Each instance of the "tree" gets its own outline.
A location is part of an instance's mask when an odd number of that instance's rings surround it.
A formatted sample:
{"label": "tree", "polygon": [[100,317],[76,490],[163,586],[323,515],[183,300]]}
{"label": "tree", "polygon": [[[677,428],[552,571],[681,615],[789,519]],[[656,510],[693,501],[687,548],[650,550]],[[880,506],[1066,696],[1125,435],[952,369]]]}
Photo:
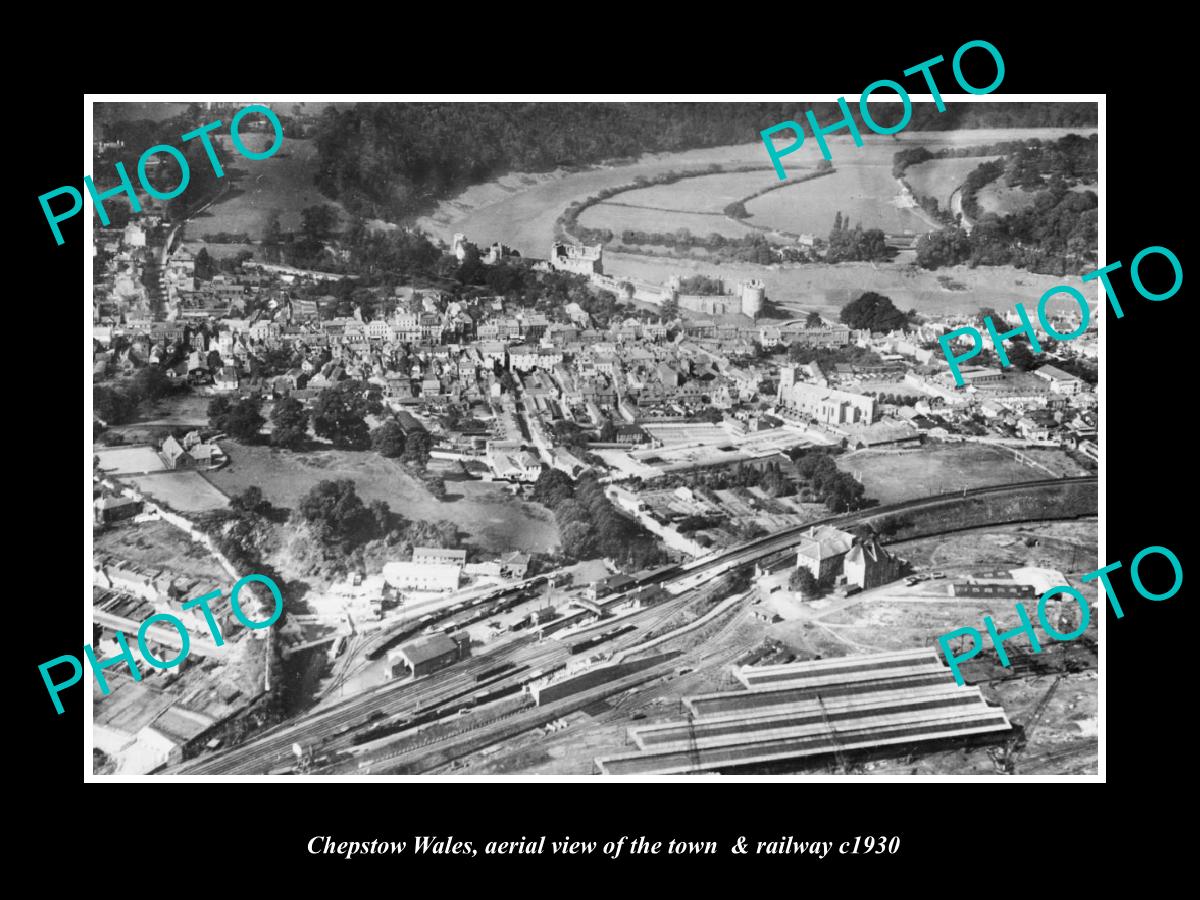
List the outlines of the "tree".
{"label": "tree", "polygon": [[330,438],[336,447],[347,449],[365,449],[370,443],[369,429],[364,419],[367,409],[367,402],[362,393],[361,383],[354,381],[346,381],[323,391],[317,396],[313,409],[313,425],[315,434]]}
{"label": "tree", "polygon": [[669,296],[660,304],[660,314],[664,321],[672,321],[679,316],[680,309],[678,301],[674,296]]}
{"label": "tree", "polygon": [[810,328],[819,327],[823,324],[823,320],[820,314],[815,311],[810,311],[807,315],[805,321],[805,327]]}
{"label": "tree", "polygon": [[231,409],[225,420],[223,429],[236,439],[244,443],[252,443],[258,440],[261,428],[265,424],[265,420],[260,411],[261,407],[260,401],[256,398],[246,398],[236,403]]}
{"label": "tree", "polygon": [[1018,338],[1011,341],[1005,348],[1010,364],[1019,371],[1028,372],[1036,366],[1038,361],[1027,341]]}
{"label": "tree", "polygon": [[207,414],[210,427],[219,430],[224,430],[223,423],[232,406],[232,400],[227,396],[219,395],[210,400],[207,409]]}
{"label": "tree", "polygon": [[211,280],[216,271],[214,263],[206,247],[202,247],[196,255],[194,262],[194,275],[197,280]]}
{"label": "tree", "polygon": [[403,428],[393,420],[389,420],[371,432],[371,444],[373,449],[381,455],[388,458],[396,458],[402,456],[405,451],[405,434]]}
{"label": "tree", "polygon": [[843,307],[840,313],[840,320],[853,329],[866,329],[885,332],[903,328],[908,324],[907,316],[896,307],[890,298],[874,292],[865,292],[856,299]]}
{"label": "tree", "polygon": [[298,510],[304,521],[310,525],[318,539],[327,544],[340,543],[346,549],[350,549],[364,537],[374,523],[372,516],[364,507],[356,492],[354,483],[348,479],[323,480],[314,485],[299,503]]}
{"label": "tree", "polygon": [[424,480],[425,487],[434,498],[440,500],[444,499],[447,494],[444,479],[440,476],[431,476]]}
{"label": "tree", "polygon": [[798,566],[793,572],[789,579],[789,588],[800,593],[804,598],[811,599],[816,598],[819,588],[818,581],[806,567]]}
{"label": "tree", "polygon": [[301,232],[306,238],[321,241],[329,237],[338,226],[338,215],[335,208],[326,204],[322,204],[304,208],[301,212]]}
{"label": "tree", "polygon": [[260,430],[266,421],[261,414],[261,402],[256,398],[247,398],[237,401],[225,396],[216,396],[210,403],[207,409],[210,427],[225,432],[243,443],[253,443],[258,439]]}
{"label": "tree", "polygon": [[271,445],[295,450],[303,446],[308,439],[308,428],[309,416],[304,404],[293,398],[289,397],[279,400],[275,405],[270,416],[272,424]]}
{"label": "tree", "polygon": [[265,500],[260,487],[252,485],[239,494],[230,499],[230,505],[233,509],[252,514],[263,514],[269,511],[271,507],[269,501]]}
{"label": "tree", "polygon": [[415,431],[406,437],[403,453],[403,459],[422,468],[428,459],[432,445],[432,439],[428,432],[422,431]]}
{"label": "tree", "polygon": [[385,501],[377,499],[370,502],[368,509],[370,515],[374,523],[376,532],[382,536],[386,535],[390,530],[392,517],[388,503]]}
{"label": "tree", "polygon": [[467,244],[464,251],[464,256],[455,274],[455,278],[463,285],[470,285],[483,283],[486,274],[477,249],[473,244]]}
{"label": "tree", "polygon": [[599,432],[599,443],[613,443],[616,441],[617,431],[616,424],[610,419],[606,419]]}

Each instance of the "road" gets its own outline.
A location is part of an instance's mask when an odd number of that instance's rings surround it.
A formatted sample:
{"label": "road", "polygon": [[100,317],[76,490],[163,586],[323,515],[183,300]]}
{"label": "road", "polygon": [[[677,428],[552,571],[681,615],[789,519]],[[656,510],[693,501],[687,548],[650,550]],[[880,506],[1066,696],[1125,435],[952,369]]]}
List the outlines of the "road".
{"label": "road", "polygon": [[[570,645],[564,640],[538,641],[534,634],[513,639],[481,655],[426,678],[382,685],[319,712],[306,714],[275,727],[256,738],[224,752],[193,761],[168,771],[173,774],[248,774],[265,772],[291,757],[292,743],[311,746],[321,743],[323,753],[350,740],[332,740],[341,728],[366,725],[369,717],[406,715],[467,697],[486,686],[507,684],[520,675],[508,674],[486,682],[475,682],[475,676],[506,663],[543,669],[571,658]],[[801,533],[818,524],[850,525],[866,518],[938,504],[956,496],[971,497],[1051,485],[1097,483],[1097,476],[1051,479],[968,489],[952,495],[939,495],[832,516],[759,538],[644,579],[679,591],[673,599],[637,612],[621,620],[639,628],[599,647],[598,651],[615,652],[643,642],[656,625],[699,598],[691,592],[715,578],[792,547]]]}

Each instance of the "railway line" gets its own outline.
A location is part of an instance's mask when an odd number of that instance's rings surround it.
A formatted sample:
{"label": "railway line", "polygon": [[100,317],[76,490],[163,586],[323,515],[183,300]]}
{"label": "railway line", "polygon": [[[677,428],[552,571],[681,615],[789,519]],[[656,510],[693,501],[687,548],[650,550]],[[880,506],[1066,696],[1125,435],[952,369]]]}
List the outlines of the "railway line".
{"label": "railway line", "polygon": [[[505,664],[545,669],[571,658],[571,644],[564,640],[539,641],[532,635],[519,636],[490,651],[429,678],[381,685],[321,711],[307,713],[235,748],[170,769],[168,774],[246,774],[263,772],[290,755],[292,744],[322,744],[322,751],[338,749],[350,731],[373,722],[430,710],[466,696],[487,686],[502,685],[514,676],[501,674],[489,685],[475,681],[477,675]],[[654,584],[678,588],[675,598],[622,618],[621,623],[638,626],[600,646],[614,652],[644,641],[649,622],[660,623],[697,599],[695,588],[729,572],[788,549],[805,530],[820,525],[847,525],[866,518],[939,504],[953,497],[972,497],[1045,486],[1097,483],[1097,476],[1037,480],[976,488],[830,516],[748,541],[742,545],[685,563],[635,577],[629,592]],[[499,596],[515,594],[540,584],[543,575],[497,592]],[[379,635],[365,641],[359,652],[393,639]],[[496,599],[488,594],[469,605],[474,606]],[[446,615],[456,615],[457,606],[445,610]]]}

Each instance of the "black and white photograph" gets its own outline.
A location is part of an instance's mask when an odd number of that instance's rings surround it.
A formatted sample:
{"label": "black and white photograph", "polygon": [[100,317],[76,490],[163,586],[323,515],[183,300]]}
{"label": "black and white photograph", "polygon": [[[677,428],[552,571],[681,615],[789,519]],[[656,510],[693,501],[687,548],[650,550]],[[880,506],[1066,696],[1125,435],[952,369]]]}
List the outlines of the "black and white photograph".
{"label": "black and white photograph", "polygon": [[[84,691],[93,780],[186,777],[593,779],[746,776],[760,778],[1098,776],[1099,624],[1108,604],[1100,579],[1100,322],[1108,302],[1094,273],[1103,265],[1103,98],[1015,100],[949,90],[935,103],[918,77],[910,106],[882,90],[836,129],[845,112],[830,100],[601,101],[258,97],[93,100],[90,124],[90,218],[92,538],[89,648],[43,669],[48,705]],[[1148,290],[1167,291],[1171,266],[1160,255],[1141,264]],[[41,201],[55,233],[72,200],[66,193]]]}

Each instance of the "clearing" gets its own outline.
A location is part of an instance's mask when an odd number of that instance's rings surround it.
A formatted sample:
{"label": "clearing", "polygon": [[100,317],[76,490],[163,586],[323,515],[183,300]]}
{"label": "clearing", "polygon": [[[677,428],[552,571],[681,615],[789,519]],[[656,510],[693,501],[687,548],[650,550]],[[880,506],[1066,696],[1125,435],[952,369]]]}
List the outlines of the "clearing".
{"label": "clearing", "polygon": [[296,453],[257,446],[246,446],[229,439],[221,442],[231,462],[220,470],[205,473],[205,477],[230,497],[257,485],[272,504],[294,510],[311,487],[322,480],[352,479],[364,504],[376,499],[387,501],[392,511],[410,520],[445,520],[453,522],[471,544],[495,552],[548,552],[558,544],[558,530],[548,509],[512,498],[501,483],[446,479],[447,500],[438,501],[399,463],[369,451],[324,450]]}
{"label": "clearing", "polygon": [[915,195],[932,197],[937,201],[939,209],[946,210],[950,208],[950,197],[965,181],[970,172],[982,164],[997,159],[996,155],[958,158],[936,159],[908,167],[904,176]]}
{"label": "clearing", "polygon": [[937,494],[942,491],[1045,479],[1048,475],[1042,470],[1017,462],[1013,455],[996,447],[977,444],[926,446],[916,449],[891,450],[871,449],[843,455],[836,458],[838,469],[854,474],[864,483],[867,497],[876,499],[883,505]]}
{"label": "clearing", "polygon": [[[186,224],[185,240],[193,241],[214,233],[248,234],[253,241],[261,239],[272,213],[278,213],[282,231],[299,231],[301,209],[315,205],[328,205],[337,208],[343,223],[347,217],[340,205],[321,194],[313,183],[317,168],[316,147],[310,139],[286,138],[278,151],[266,160],[254,160],[243,157],[234,150],[227,134],[217,137],[228,154],[230,164],[225,177],[234,179],[233,185],[219,201]],[[259,133],[246,134],[247,148],[260,152],[269,146],[272,136]]]}

